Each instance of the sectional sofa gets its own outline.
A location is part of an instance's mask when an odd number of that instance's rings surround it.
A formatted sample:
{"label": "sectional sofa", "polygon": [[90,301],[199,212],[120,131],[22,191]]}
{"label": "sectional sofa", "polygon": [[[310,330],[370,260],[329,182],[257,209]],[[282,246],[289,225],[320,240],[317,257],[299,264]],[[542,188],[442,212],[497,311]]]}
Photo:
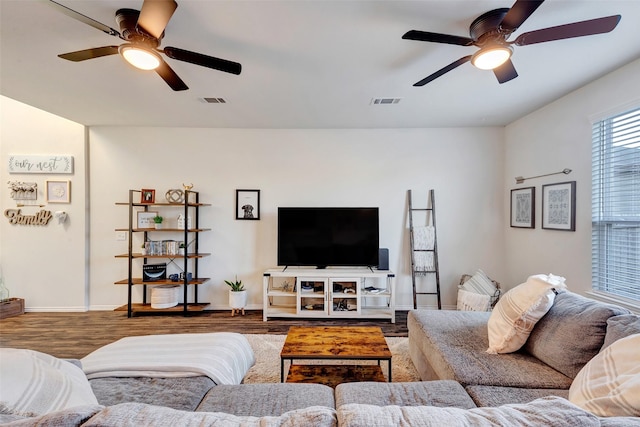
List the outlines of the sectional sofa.
{"label": "sectional sofa", "polygon": [[[554,290],[552,305],[535,324],[521,349],[500,354],[486,353],[489,346],[489,322],[493,313],[448,311],[416,310],[409,313],[408,320],[410,354],[424,381],[407,383],[347,383],[338,385],[335,390],[320,384],[245,384],[217,385],[207,376],[184,378],[96,378],[86,382],[87,392],[93,398],[70,408],[44,414],[11,412],[7,407],[0,408],[0,421],[10,425],[137,426],[141,425],[358,426],[366,427],[400,425],[419,426],[464,425],[573,426],[640,426],[640,395],[626,402],[634,416],[599,416],[569,401],[572,385],[584,376],[584,365],[610,355],[619,344],[633,339],[633,345],[640,343],[640,319],[623,308],[597,302],[569,292]],[[630,377],[638,388],[640,371],[632,367]],[[638,352],[636,347],[631,357],[637,361]]]}

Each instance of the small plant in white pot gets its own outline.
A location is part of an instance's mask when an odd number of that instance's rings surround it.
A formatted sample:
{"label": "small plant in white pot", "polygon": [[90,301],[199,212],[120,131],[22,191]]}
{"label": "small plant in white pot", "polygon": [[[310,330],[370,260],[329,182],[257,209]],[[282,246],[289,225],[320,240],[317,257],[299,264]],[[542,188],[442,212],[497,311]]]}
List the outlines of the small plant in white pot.
{"label": "small plant in white pot", "polygon": [[153,216],[153,220],[155,224],[155,228],[157,229],[161,229],[162,227],[162,223],[164,219],[162,216],[158,215],[157,214],[154,218]]}
{"label": "small plant in white pot", "polygon": [[237,313],[242,313],[244,316],[244,308],[247,302],[247,292],[244,287],[241,280],[239,282],[236,275],[235,281],[231,281],[225,280],[225,283],[231,288],[229,291],[229,304],[232,310],[232,317]]}
{"label": "small plant in white pot", "polygon": [[184,256],[186,254],[185,249],[186,251],[186,246],[184,242],[180,242],[179,245],[178,254],[182,256]]}
{"label": "small plant in white pot", "polygon": [[143,255],[147,255],[146,243],[142,243],[141,248],[141,254]]}

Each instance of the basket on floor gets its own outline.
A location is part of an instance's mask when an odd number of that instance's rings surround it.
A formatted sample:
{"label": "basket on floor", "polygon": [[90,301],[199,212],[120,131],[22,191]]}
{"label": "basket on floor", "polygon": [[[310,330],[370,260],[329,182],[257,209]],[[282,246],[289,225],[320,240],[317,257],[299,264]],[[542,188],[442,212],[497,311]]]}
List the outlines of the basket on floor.
{"label": "basket on floor", "polygon": [[480,270],[479,272],[488,285],[489,280],[493,286],[485,285],[486,291],[484,292],[472,292],[463,288],[463,285],[474,276],[467,274],[463,274],[460,280],[458,292],[457,309],[463,311],[491,311],[501,296],[500,283],[487,277]]}

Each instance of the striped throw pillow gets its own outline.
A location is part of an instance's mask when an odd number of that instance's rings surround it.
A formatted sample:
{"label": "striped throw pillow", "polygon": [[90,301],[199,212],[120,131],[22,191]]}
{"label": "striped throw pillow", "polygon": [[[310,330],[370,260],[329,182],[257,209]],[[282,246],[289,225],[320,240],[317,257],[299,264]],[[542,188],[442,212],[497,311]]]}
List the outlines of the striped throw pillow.
{"label": "striped throw pillow", "polygon": [[526,282],[508,291],[498,302],[494,308],[488,322],[488,329],[489,347],[487,352],[491,354],[515,352],[523,346],[537,322],[546,314],[553,304],[555,297],[554,288],[564,288],[564,278],[552,275],[535,275],[528,278]]}
{"label": "striped throw pillow", "polygon": [[574,379],[569,391],[569,400],[576,405],[598,416],[606,417],[611,416],[640,416],[640,334],[634,334],[616,341],[601,352],[585,365]]}

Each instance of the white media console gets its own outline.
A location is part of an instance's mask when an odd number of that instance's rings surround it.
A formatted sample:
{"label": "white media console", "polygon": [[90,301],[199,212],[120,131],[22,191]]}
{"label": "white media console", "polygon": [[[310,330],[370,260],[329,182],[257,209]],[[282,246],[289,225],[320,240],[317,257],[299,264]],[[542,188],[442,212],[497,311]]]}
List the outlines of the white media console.
{"label": "white media console", "polygon": [[263,275],[263,319],[295,317],[302,318],[365,318],[390,319],[391,323],[395,323],[395,292],[394,273],[390,271],[365,268],[334,268],[318,269],[289,267],[291,268],[277,268],[266,270]]}

